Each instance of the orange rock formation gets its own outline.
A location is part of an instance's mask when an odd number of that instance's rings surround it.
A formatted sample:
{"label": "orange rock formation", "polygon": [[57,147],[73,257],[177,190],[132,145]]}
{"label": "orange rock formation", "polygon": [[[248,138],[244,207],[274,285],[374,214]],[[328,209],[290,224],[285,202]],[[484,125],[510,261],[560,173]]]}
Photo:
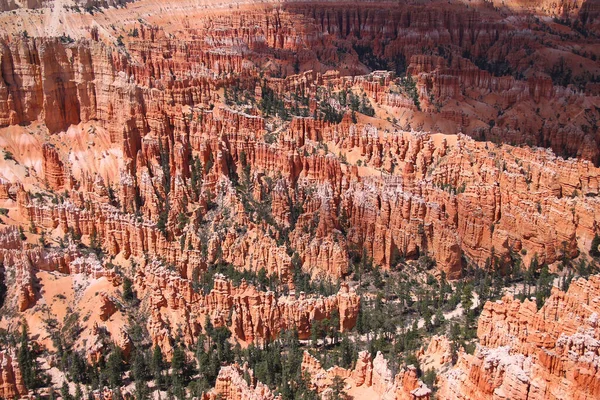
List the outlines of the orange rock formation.
{"label": "orange rock formation", "polygon": [[251,376],[251,372],[245,366],[243,369],[237,365],[222,367],[219,372],[216,383],[215,388],[208,393],[204,395],[203,400],[225,399],[230,400],[272,400],[279,399],[282,397],[273,395],[268,387],[260,382],[256,382],[256,386],[251,386],[244,378],[244,374]]}
{"label": "orange rock formation", "polygon": [[401,369],[395,377],[390,370],[387,361],[380,352],[373,361],[368,351],[360,351],[354,370],[348,370],[338,367],[333,367],[326,371],[322,367],[319,361],[307,352],[303,354],[302,371],[310,376],[310,381],[314,388],[326,398],[331,389],[331,385],[335,376],[343,378],[350,391],[360,390],[363,395],[373,398],[404,400],[429,400],[432,391],[417,377],[416,368],[411,365]]}
{"label": "orange rock formation", "polygon": [[23,383],[19,367],[15,357],[12,356],[3,350],[0,354],[0,395],[4,398],[17,398],[25,395],[27,391]]}
{"label": "orange rock formation", "polygon": [[600,397],[600,373],[598,369],[600,328],[597,322],[600,304],[600,277],[593,276],[588,280],[580,279],[573,282],[566,293],[555,288],[541,309],[537,310],[535,302],[527,300],[520,302],[507,295],[500,301],[486,303],[478,324],[479,347],[474,355],[460,353],[457,365],[442,376],[440,394],[442,398],[453,399],[476,398],[485,399],[490,398],[533,399],[562,398],[592,399]]}
{"label": "orange rock formation", "polygon": [[[87,358],[96,361],[110,338],[128,355],[133,345],[124,328],[127,317],[117,305],[121,284],[132,277],[152,341],[169,356],[175,330],[180,329],[186,344],[193,344],[207,317],[215,326],[227,326],[243,344],[270,340],[286,329],[296,329],[302,339],[308,338],[312,323],[338,314],[342,332],[355,326],[360,297],[344,284],[334,296],[318,297],[295,292],[294,279],[306,276],[334,281],[348,276],[352,260],[365,256],[387,269],[403,258],[431,257],[450,280],[461,277],[465,258],[481,268],[492,262],[503,270],[519,257],[548,264],[589,251],[593,238],[600,233],[600,134],[600,66],[597,62],[600,4],[591,0],[555,1],[495,0],[362,3],[358,2],[228,2],[180,0],[96,1],[0,0],[0,146],[4,152],[0,165],[0,257],[8,290],[4,307],[34,321],[44,306],[62,319],[70,306],[82,308],[88,318],[75,347],[88,345]],[[479,324],[480,348],[476,355],[461,354],[457,367],[446,374],[443,392],[448,397],[562,398],[569,392],[581,398],[598,397],[595,294],[598,279],[575,282],[567,294],[555,291],[542,310],[510,299],[487,305]],[[409,366],[393,377],[383,357],[361,353],[355,369],[323,371],[317,360],[305,355],[305,366],[321,394],[327,391],[333,374],[342,376],[352,387],[381,397],[428,398],[429,392]],[[227,366],[208,398],[274,398],[266,386],[246,384],[239,366]],[[243,272],[277,277],[282,295],[218,276],[207,294],[198,288],[198,279],[214,267],[226,265]],[[435,337],[419,355],[424,365],[447,368],[450,345]],[[1,396],[24,395],[11,359],[3,355]],[[11,330],[17,319],[5,313],[0,323]],[[80,8],[109,7],[100,12],[81,12]],[[94,394],[98,399],[113,396],[109,390]],[[43,326],[36,333],[50,344]]]}
{"label": "orange rock formation", "polygon": [[166,354],[170,354],[172,332],[170,327],[180,326],[185,343],[193,344],[208,317],[214,326],[226,326],[230,328],[235,339],[247,343],[262,343],[278,336],[281,331],[295,329],[300,339],[310,338],[311,322],[331,317],[334,311],[338,313],[340,324],[339,329],[343,332],[354,327],[359,310],[359,296],[343,284],[337,295],[325,298],[308,296],[301,292],[297,299],[293,296],[277,296],[272,292],[260,292],[255,287],[242,282],[238,288],[222,275],[215,275],[214,288],[206,295],[193,291],[191,282],[183,279],[156,263],[146,267],[144,271],[140,268],[136,280],[141,295],[148,294],[151,315],[146,325],[154,343],[160,346]]}

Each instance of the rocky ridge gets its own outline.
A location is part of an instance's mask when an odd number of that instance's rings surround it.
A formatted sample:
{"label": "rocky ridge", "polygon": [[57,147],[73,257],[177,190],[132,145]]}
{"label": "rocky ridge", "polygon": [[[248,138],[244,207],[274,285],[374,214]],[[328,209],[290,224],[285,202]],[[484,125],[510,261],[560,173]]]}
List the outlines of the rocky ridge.
{"label": "rocky ridge", "polygon": [[554,288],[552,294],[541,309],[537,310],[535,303],[529,300],[521,302],[507,295],[500,301],[486,303],[478,324],[479,345],[474,355],[461,353],[455,366],[441,378],[440,396],[447,399],[478,398],[502,398],[523,399],[568,398],[590,399],[598,397],[600,388],[600,373],[598,369],[598,351],[599,329],[597,321],[600,290],[600,281],[596,275],[587,280],[580,279],[572,283],[566,293]]}
{"label": "rocky ridge", "polygon": [[410,365],[400,371],[394,377],[388,366],[387,361],[380,352],[373,360],[367,351],[363,351],[358,354],[358,359],[354,370],[348,370],[336,366],[326,370],[322,368],[320,362],[307,352],[304,353],[301,370],[309,375],[311,383],[324,398],[328,398],[334,378],[337,376],[343,379],[350,392],[356,390],[365,389],[362,396],[374,396],[378,398],[391,398],[399,400],[409,399],[428,400],[432,392],[417,376],[416,368]]}
{"label": "rocky ridge", "polygon": [[[115,348],[128,363],[140,347],[158,347],[169,361],[180,344],[189,354],[209,325],[229,328],[233,344],[262,346],[288,330],[307,340],[320,321],[340,321],[333,329],[346,333],[356,325],[361,298],[345,280],[357,275],[357,259],[391,271],[409,259],[432,260],[432,276],[453,280],[463,277],[468,267],[507,273],[517,264],[550,264],[589,253],[599,233],[599,97],[597,51],[598,1],[506,1],[374,3],[369,4],[294,2],[278,4],[170,2],[141,0],[136,2],[0,2],[0,108],[0,223],[0,267],[7,289],[0,326],[13,333],[24,320],[32,328],[36,343],[54,352],[57,325],[64,330],[70,316],[83,316],[70,350],[82,351],[88,363],[98,365]],[[474,356],[463,352],[448,373],[453,356],[449,341],[436,336],[417,355],[421,366],[441,371],[441,398],[531,398],[598,397],[596,279],[574,282],[566,294],[556,290],[541,310],[508,297],[486,306],[478,324],[479,348]],[[411,365],[394,374],[382,354],[360,353],[354,369],[325,369],[307,351],[302,366],[315,390],[327,398],[335,376],[342,377],[354,397],[427,398],[432,394]],[[201,398],[276,398],[277,392],[251,377],[247,366],[223,365],[212,390],[203,392]],[[0,396],[15,397],[27,394],[14,358],[2,343]],[[340,280],[340,290],[331,296],[306,294],[301,287]],[[144,344],[128,326],[134,319],[143,321]],[[95,398],[111,399],[119,389],[95,390]],[[234,278],[214,273],[225,268]]]}

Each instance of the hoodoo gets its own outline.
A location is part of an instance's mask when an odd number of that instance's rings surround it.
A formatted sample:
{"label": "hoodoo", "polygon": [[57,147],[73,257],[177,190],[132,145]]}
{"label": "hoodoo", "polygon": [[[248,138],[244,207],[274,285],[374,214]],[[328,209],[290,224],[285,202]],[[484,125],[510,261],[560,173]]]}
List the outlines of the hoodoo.
{"label": "hoodoo", "polygon": [[594,399],[600,397],[600,309],[600,1],[453,0],[311,1],[74,0],[0,1],[0,397],[57,399],[323,399]]}

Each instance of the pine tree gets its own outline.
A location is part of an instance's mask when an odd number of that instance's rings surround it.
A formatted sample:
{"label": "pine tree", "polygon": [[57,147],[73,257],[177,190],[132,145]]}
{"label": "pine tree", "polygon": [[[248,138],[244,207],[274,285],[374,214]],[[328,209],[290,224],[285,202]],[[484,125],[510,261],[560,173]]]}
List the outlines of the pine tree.
{"label": "pine tree", "polygon": [[118,346],[114,346],[107,360],[106,365],[106,373],[110,387],[115,388],[120,387],[123,383],[122,379],[123,367],[124,369],[122,350]]}
{"label": "pine tree", "polygon": [[430,368],[426,372],[423,376],[423,381],[430,387],[434,387],[437,378],[436,373],[434,369]]}
{"label": "pine tree", "polygon": [[426,328],[427,332],[431,332],[433,329],[433,324],[431,318],[431,313],[428,309],[427,312],[423,315],[425,330]]}
{"label": "pine tree", "polygon": [[101,249],[101,245],[96,228],[94,226],[90,235],[90,245],[89,247],[97,253],[97,254],[102,251]]}
{"label": "pine tree", "polygon": [[363,334],[366,333],[366,327],[364,314],[363,309],[364,305],[363,307],[362,301],[359,305],[358,315],[357,318],[356,329],[359,334]]}
{"label": "pine tree", "polygon": [[87,382],[88,379],[87,374],[87,365],[85,360],[80,353],[76,352],[72,352],[69,358],[68,368],[69,374],[71,380],[77,383]]}
{"label": "pine tree", "polygon": [[446,320],[443,313],[441,308],[439,308],[436,310],[435,317],[435,325],[438,327],[442,327]]}
{"label": "pine tree", "polygon": [[233,354],[229,340],[231,333],[226,327],[220,327],[213,330],[213,342],[216,347],[217,353],[217,358],[220,363],[231,363],[233,360]]}
{"label": "pine tree", "polygon": [[347,335],[344,335],[341,341],[340,347],[341,359],[340,366],[344,368],[351,368],[354,359],[354,355],[353,346]]}
{"label": "pine tree", "polygon": [[139,382],[143,382],[147,381],[150,377],[148,371],[148,367],[145,355],[143,351],[137,350],[134,354],[132,366],[132,376],[136,383]]}
{"label": "pine tree", "polygon": [[185,380],[185,375],[186,359],[185,354],[182,348],[176,343],[173,350],[173,354],[171,362],[171,380],[173,393],[177,399],[185,399],[185,390],[184,386]]}
{"label": "pine tree", "polygon": [[340,376],[336,375],[333,380],[333,382],[331,386],[331,393],[329,397],[330,400],[345,400],[349,397],[345,391],[345,385],[344,380]]}
{"label": "pine tree", "polygon": [[61,396],[63,400],[72,400],[72,396],[70,395],[69,388],[68,384],[66,380],[64,380],[61,387]]}
{"label": "pine tree", "polygon": [[314,321],[311,328],[311,342],[313,347],[317,347],[319,336],[320,338],[321,322],[322,321]]}
{"label": "pine tree", "polygon": [[150,398],[150,390],[146,381],[136,381],[135,384],[135,399],[138,400],[146,400]]}
{"label": "pine tree", "polygon": [[599,250],[600,244],[600,235],[596,234],[595,235],[592,241],[591,247],[589,253],[592,257],[600,257],[600,248]]}
{"label": "pine tree", "polygon": [[164,362],[162,352],[159,346],[157,344],[154,348],[152,358],[151,368],[156,386],[160,388],[164,385],[163,373],[164,367]]}
{"label": "pine tree", "polygon": [[122,295],[124,300],[129,301],[131,301],[135,299],[135,293],[133,292],[131,279],[125,277],[123,281],[123,290]]}
{"label": "pine tree", "polygon": [[211,339],[213,334],[214,328],[211,321],[209,316],[207,314],[205,318],[204,328],[208,341],[208,347],[211,348],[212,346]]}
{"label": "pine tree", "polygon": [[76,384],[76,387],[74,399],[77,400],[82,400],[83,398],[83,393],[80,384]]}
{"label": "pine tree", "polygon": [[18,361],[24,385],[28,389],[35,389],[38,385],[39,381],[38,377],[37,364],[34,352],[30,349],[27,324],[23,321],[18,356]]}
{"label": "pine tree", "polygon": [[465,313],[469,312],[473,304],[473,288],[471,284],[468,284],[463,287],[461,299],[461,303]]}
{"label": "pine tree", "polygon": [[209,348],[208,353],[205,349],[206,338],[204,334],[201,334],[198,339],[196,354],[200,379],[198,383],[199,387],[210,388],[216,379],[219,366],[218,360],[213,355],[213,351]]}

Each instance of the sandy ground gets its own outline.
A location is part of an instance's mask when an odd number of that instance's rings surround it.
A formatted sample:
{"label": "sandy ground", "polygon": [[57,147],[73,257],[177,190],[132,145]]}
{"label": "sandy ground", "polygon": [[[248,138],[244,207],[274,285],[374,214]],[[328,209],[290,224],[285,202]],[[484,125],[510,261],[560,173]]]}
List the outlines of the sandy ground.
{"label": "sandy ground", "polygon": [[[118,299],[119,295],[117,288],[105,278],[94,279],[81,274],[68,275],[55,272],[40,271],[35,275],[40,288],[35,305],[22,314],[29,327],[31,337],[39,343],[52,349],[53,344],[47,329],[47,321],[52,319],[57,321],[60,327],[65,319],[76,311],[79,315],[78,321],[82,329],[81,333],[76,340],[76,349],[86,349],[86,341],[90,341],[93,325],[104,326],[111,333],[118,332],[119,329],[127,324],[123,314],[117,310],[107,321],[101,321],[97,298],[100,294],[105,293],[110,297]],[[16,329],[22,320],[7,319],[3,318],[0,322],[0,328]]]}
{"label": "sandy ground", "polygon": [[367,386],[355,387],[353,379],[346,379],[346,385],[347,383],[346,390],[347,394],[353,399],[360,400],[364,399],[365,400],[378,399],[381,397],[375,391],[373,387],[365,387]]}
{"label": "sandy ground", "polygon": [[38,182],[43,181],[43,162],[42,147],[45,142],[54,145],[60,154],[68,158],[71,175],[79,181],[83,175],[93,176],[96,172],[100,174],[106,183],[117,184],[120,178],[118,174],[123,168],[123,155],[119,144],[113,145],[110,141],[110,135],[103,129],[93,122],[83,123],[69,127],[66,132],[49,135],[43,126],[38,122],[26,126],[15,125],[0,129],[0,148],[13,154],[14,160],[7,160],[4,154],[0,155],[0,179],[12,182],[19,182],[23,184],[26,190],[31,190]]}

